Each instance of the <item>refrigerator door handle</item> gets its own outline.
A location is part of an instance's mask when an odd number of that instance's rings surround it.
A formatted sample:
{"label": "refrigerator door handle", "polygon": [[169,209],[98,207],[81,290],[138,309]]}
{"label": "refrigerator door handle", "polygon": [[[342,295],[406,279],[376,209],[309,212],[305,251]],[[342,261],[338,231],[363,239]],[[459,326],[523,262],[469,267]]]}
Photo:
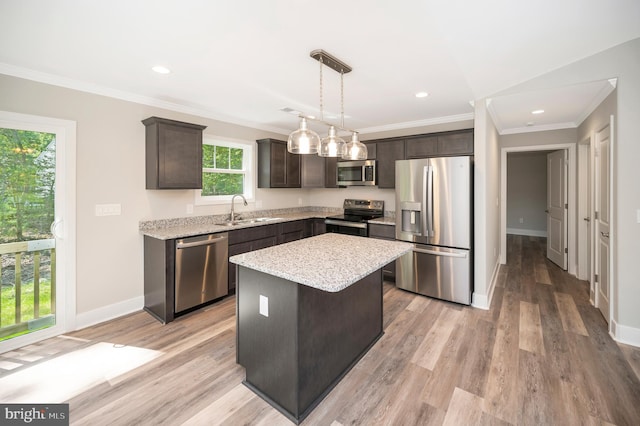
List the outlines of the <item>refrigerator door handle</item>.
{"label": "refrigerator door handle", "polygon": [[468,253],[464,252],[463,253],[457,252],[447,252],[439,251],[424,249],[414,248],[413,251],[419,253],[428,254],[445,257],[466,258]]}
{"label": "refrigerator door handle", "polygon": [[428,221],[428,206],[427,202],[428,198],[428,194],[426,193],[428,186],[428,178],[429,166],[424,166],[423,169],[422,181],[421,208],[421,221],[422,219],[421,227],[423,231],[423,235],[426,237],[430,236],[429,232]]}
{"label": "refrigerator door handle", "polygon": [[433,225],[433,176],[433,166],[426,166],[425,168],[427,176],[426,180],[427,196],[427,215],[426,213],[427,221],[427,234],[430,238],[435,236],[435,231]]}

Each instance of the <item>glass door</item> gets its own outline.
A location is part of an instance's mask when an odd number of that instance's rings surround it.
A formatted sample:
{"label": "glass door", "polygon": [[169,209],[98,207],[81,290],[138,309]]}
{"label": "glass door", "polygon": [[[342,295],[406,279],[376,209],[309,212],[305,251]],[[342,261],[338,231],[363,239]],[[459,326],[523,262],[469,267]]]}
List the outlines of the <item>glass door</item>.
{"label": "glass door", "polygon": [[0,341],[12,338],[54,325],[56,312],[55,241],[51,231],[55,216],[55,177],[56,143],[55,134],[6,128],[0,128],[0,222],[0,274],[1,280],[0,305]]}
{"label": "glass door", "polygon": [[0,111],[0,353],[20,347],[71,329],[75,320],[75,229],[73,225],[75,214],[75,122]]}

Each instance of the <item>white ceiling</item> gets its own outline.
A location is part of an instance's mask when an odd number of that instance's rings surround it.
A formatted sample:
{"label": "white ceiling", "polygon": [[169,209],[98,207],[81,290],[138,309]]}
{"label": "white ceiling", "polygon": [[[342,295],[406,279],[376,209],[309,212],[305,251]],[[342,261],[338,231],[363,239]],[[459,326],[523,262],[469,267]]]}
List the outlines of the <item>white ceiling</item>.
{"label": "white ceiling", "polygon": [[[297,117],[279,110],[286,107],[319,116],[319,63],[308,56],[311,50],[323,49],[352,66],[354,71],[344,76],[346,126],[365,133],[473,118],[470,101],[486,97],[613,46],[640,37],[640,0],[540,0],[528,3],[505,0],[421,0],[384,1],[380,0],[181,0],[84,1],[64,0],[2,0],[0,7],[0,73],[4,73],[182,111],[285,134],[297,126]],[[502,133],[525,127],[530,120],[543,127],[577,122],[607,84],[595,82],[548,92],[492,97],[490,109]],[[324,67],[324,117],[339,113],[339,74]],[[154,73],[150,67],[160,64],[173,70],[168,76]],[[531,118],[530,111],[545,108],[545,114]],[[431,95],[419,100],[414,93],[425,90]]]}

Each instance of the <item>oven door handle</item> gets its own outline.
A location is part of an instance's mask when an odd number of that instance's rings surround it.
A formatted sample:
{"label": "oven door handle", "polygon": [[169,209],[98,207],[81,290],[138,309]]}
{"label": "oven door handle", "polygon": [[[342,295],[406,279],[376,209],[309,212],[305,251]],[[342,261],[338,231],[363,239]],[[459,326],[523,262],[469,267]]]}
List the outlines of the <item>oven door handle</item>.
{"label": "oven door handle", "polygon": [[332,225],[343,226],[355,228],[365,229],[367,228],[367,224],[365,223],[353,222],[334,220],[330,219],[325,219],[325,224]]}

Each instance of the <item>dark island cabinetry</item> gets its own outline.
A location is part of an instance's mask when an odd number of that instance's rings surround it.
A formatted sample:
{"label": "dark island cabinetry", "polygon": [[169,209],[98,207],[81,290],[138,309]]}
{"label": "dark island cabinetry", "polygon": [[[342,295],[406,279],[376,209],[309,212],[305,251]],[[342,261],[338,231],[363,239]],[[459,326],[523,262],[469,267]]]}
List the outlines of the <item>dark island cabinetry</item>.
{"label": "dark island cabinetry", "polygon": [[[382,239],[389,240],[395,240],[395,225],[390,225],[370,223],[368,225],[369,237]],[[395,260],[385,265],[382,269],[384,278],[395,282],[396,272],[396,262]]]}
{"label": "dark island cabinetry", "polygon": [[150,117],[142,121],[146,128],[146,189],[202,189],[202,131],[207,127],[199,125],[181,122],[157,117]]}

